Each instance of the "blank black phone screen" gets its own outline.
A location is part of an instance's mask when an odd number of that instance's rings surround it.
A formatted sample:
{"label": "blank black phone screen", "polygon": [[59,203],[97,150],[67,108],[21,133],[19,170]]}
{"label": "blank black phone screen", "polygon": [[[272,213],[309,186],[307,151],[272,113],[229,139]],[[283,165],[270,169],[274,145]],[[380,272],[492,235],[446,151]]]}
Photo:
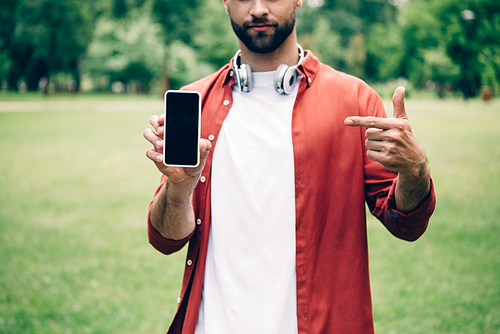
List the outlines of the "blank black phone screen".
{"label": "blank black phone screen", "polygon": [[168,91],[166,95],[165,123],[164,160],[165,165],[188,166],[196,166],[199,162],[199,121],[200,114],[199,110],[200,102],[200,95],[195,92],[178,92]]}

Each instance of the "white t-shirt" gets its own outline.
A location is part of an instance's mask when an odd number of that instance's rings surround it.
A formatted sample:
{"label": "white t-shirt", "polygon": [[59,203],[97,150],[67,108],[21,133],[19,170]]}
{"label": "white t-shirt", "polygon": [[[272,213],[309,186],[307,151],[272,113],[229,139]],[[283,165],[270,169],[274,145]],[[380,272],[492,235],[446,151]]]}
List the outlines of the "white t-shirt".
{"label": "white t-shirt", "polygon": [[298,89],[298,84],[291,95],[280,95],[273,89],[274,72],[253,73],[253,87],[250,93],[241,92],[233,85],[233,105],[221,128],[213,157],[211,186],[212,214],[205,276],[196,334],[280,334],[297,333],[295,256],[295,202],[293,150],[291,130],[292,112]]}

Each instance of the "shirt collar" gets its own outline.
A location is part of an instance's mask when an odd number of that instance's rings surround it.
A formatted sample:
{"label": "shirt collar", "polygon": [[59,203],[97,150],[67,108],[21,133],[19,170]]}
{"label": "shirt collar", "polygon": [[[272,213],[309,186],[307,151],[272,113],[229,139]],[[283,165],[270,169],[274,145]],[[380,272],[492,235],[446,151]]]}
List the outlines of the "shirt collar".
{"label": "shirt collar", "polygon": [[306,55],[301,65],[298,66],[299,73],[303,76],[306,81],[307,87],[310,87],[315,82],[315,78],[319,71],[321,64],[317,57],[315,57],[311,50],[305,50]]}
{"label": "shirt collar", "polygon": [[[298,70],[300,74],[304,77],[306,81],[307,87],[309,87],[313,84],[315,80],[314,80],[319,70],[321,64],[317,57],[309,50],[305,50],[305,57],[302,63],[298,66]],[[231,61],[227,64],[223,70],[223,77],[225,78],[223,82],[223,87],[227,84],[233,85],[235,82],[235,75],[234,70],[232,66],[233,62],[233,58],[231,58]]]}

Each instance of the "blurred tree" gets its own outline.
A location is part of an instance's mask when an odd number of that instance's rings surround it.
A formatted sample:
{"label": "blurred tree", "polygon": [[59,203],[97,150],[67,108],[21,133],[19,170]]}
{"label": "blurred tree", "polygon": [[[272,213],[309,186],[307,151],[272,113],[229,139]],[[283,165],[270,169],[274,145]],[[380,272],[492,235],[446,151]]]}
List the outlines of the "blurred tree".
{"label": "blurred tree", "polygon": [[192,39],[192,43],[201,61],[211,64],[217,69],[226,64],[231,58],[239,47],[237,39],[232,30],[229,17],[224,8],[221,0],[206,0],[199,6],[199,13],[203,13],[195,23],[197,32]]}
{"label": "blurred tree", "polygon": [[[298,24],[297,29],[299,40],[306,48],[310,48],[322,61],[339,70],[356,75],[365,79],[377,80],[380,71],[378,67],[382,64],[388,65],[383,60],[387,55],[377,52],[376,43],[370,43],[369,38],[374,26],[378,25],[382,26],[393,25],[397,12],[397,7],[386,0],[310,0],[305,2],[297,17]],[[392,66],[398,67],[396,63]]]}
{"label": "blurred tree", "polygon": [[[152,79],[159,80],[160,72],[163,64],[164,48],[162,36],[162,27],[151,20],[149,8],[129,10],[126,16],[121,19],[116,19],[104,16],[97,20],[94,40],[90,45],[85,59],[84,66],[86,72],[96,79],[108,76],[111,83],[119,81],[132,87],[139,92],[149,92]],[[108,90],[110,86],[98,88]]]}
{"label": "blurred tree", "polygon": [[114,0],[113,3],[113,9],[112,11],[115,18],[122,18],[126,15],[128,10],[126,0]]}
{"label": "blurred tree", "polygon": [[401,62],[399,75],[408,78],[414,85],[423,87],[429,78],[424,76],[426,75],[424,53],[428,50],[438,48],[442,40],[441,33],[441,26],[435,15],[435,11],[433,3],[429,1],[417,1],[411,2],[407,9],[405,17],[401,16],[398,22],[402,29],[402,43],[404,50],[404,55]]}
{"label": "blurred tree", "polygon": [[368,33],[366,46],[367,50],[367,58],[364,66],[365,72],[365,76],[368,80],[375,81],[388,81],[399,77],[401,70],[401,64],[404,54],[404,50],[402,46],[402,38],[401,27],[396,23],[389,24],[375,23],[371,26],[371,31]]}
{"label": "blurred tree", "polygon": [[449,56],[461,68],[461,80],[460,84],[462,92],[465,98],[476,96],[481,87],[482,79],[481,73],[496,72],[490,79],[497,82],[492,85],[498,85],[500,75],[498,57],[495,62],[495,50],[500,49],[500,2],[496,0],[480,0],[474,1],[449,2],[439,9],[439,18],[443,23],[443,33],[447,41],[446,49]]}
{"label": "blurred tree", "polygon": [[458,86],[460,81],[460,68],[455,64],[452,61],[448,56],[442,47],[430,49],[425,51],[423,55],[424,62],[423,65],[424,70],[422,82],[426,80],[425,84],[427,88],[434,89],[440,97],[444,97],[444,92]]}
{"label": "blurred tree", "polygon": [[12,60],[12,64],[9,71],[9,88],[16,89],[18,80],[24,77],[28,90],[37,90],[40,78],[45,77],[49,78],[59,72],[66,72],[72,75],[76,83],[75,89],[78,90],[81,73],[80,65],[81,59],[92,36],[92,23],[93,15],[87,3],[75,0],[60,1],[54,0],[25,0],[18,2],[14,14],[16,24],[9,48],[9,55]]}
{"label": "blurred tree", "polygon": [[401,74],[407,77],[418,86],[423,87],[428,80],[435,81],[439,87],[448,86],[457,91],[461,91],[465,98],[477,95],[483,83],[498,89],[500,80],[500,2],[496,0],[445,0],[438,2],[427,0],[415,0],[409,4],[407,17],[407,24],[403,29],[405,53],[401,66]]}
{"label": "blurred tree", "polygon": [[[172,89],[176,89],[199,79],[212,73],[218,69],[215,64],[210,64],[202,60],[204,57],[202,56],[200,51],[180,41],[177,41],[171,44],[170,48],[171,54],[170,52],[171,75],[170,79]],[[226,63],[230,59],[226,58]]]}
{"label": "blurred tree", "polygon": [[157,21],[162,25],[163,29],[164,43],[166,47],[164,57],[164,64],[161,81],[163,92],[171,87],[170,76],[171,65],[170,58],[170,47],[174,41],[179,40],[188,45],[192,45],[192,38],[196,33],[196,23],[202,13],[197,11],[198,7],[202,2],[201,0],[185,0],[181,1],[175,0],[153,0],[152,12]]}
{"label": "blurred tree", "polygon": [[332,29],[330,21],[324,17],[319,17],[314,23],[312,33],[307,35],[301,35],[301,42],[304,42],[304,47],[309,48],[324,62],[335,68],[345,68],[345,49],[342,43],[342,38],[340,34]]}
{"label": "blurred tree", "polygon": [[18,0],[7,0],[0,2],[0,86],[8,78],[8,74],[10,70],[12,62],[9,51],[12,43],[12,39],[14,34],[15,25],[15,14],[16,8],[19,2]]}
{"label": "blurred tree", "polygon": [[111,0],[113,1],[112,6],[112,13],[114,17],[119,19],[125,17],[128,12],[130,9],[139,8],[143,6],[147,1],[148,0]]}
{"label": "blurred tree", "polygon": [[345,51],[345,60],[346,68],[348,72],[358,77],[363,78],[365,77],[364,66],[367,58],[367,54],[365,44],[365,35],[361,33],[350,35],[347,47]]}
{"label": "blurred tree", "polygon": [[[222,66],[233,56],[239,45],[220,0],[89,0],[84,2],[77,0],[1,0],[0,5],[0,82],[7,81],[10,89],[16,89],[22,80],[31,91],[37,89],[40,80],[74,79],[78,89],[84,59],[84,71],[94,76],[135,85],[140,91],[148,91],[155,80],[163,83],[162,89],[177,88]],[[418,87],[448,87],[467,96],[475,96],[482,85],[488,85],[500,93],[500,0],[348,0],[306,0],[297,15],[297,30],[299,41],[304,48],[311,49],[321,60],[339,70],[356,75],[368,81],[387,81],[403,76]],[[473,13],[473,20],[468,16],[463,13]]]}

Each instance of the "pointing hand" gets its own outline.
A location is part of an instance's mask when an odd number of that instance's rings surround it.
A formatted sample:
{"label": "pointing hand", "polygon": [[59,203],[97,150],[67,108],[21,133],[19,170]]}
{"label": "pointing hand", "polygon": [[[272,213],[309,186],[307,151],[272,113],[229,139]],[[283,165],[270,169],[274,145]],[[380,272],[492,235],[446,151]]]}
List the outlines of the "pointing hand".
{"label": "pointing hand", "polygon": [[378,162],[387,169],[391,171],[413,175],[418,177],[426,167],[426,157],[423,149],[414,137],[406,112],[404,102],[404,97],[405,91],[404,87],[398,87],[395,91],[392,99],[393,107],[393,118],[364,117],[349,117],[344,120],[345,125],[353,127],[361,126],[369,128],[365,132],[366,140],[365,145],[368,150],[366,155],[371,159]]}

